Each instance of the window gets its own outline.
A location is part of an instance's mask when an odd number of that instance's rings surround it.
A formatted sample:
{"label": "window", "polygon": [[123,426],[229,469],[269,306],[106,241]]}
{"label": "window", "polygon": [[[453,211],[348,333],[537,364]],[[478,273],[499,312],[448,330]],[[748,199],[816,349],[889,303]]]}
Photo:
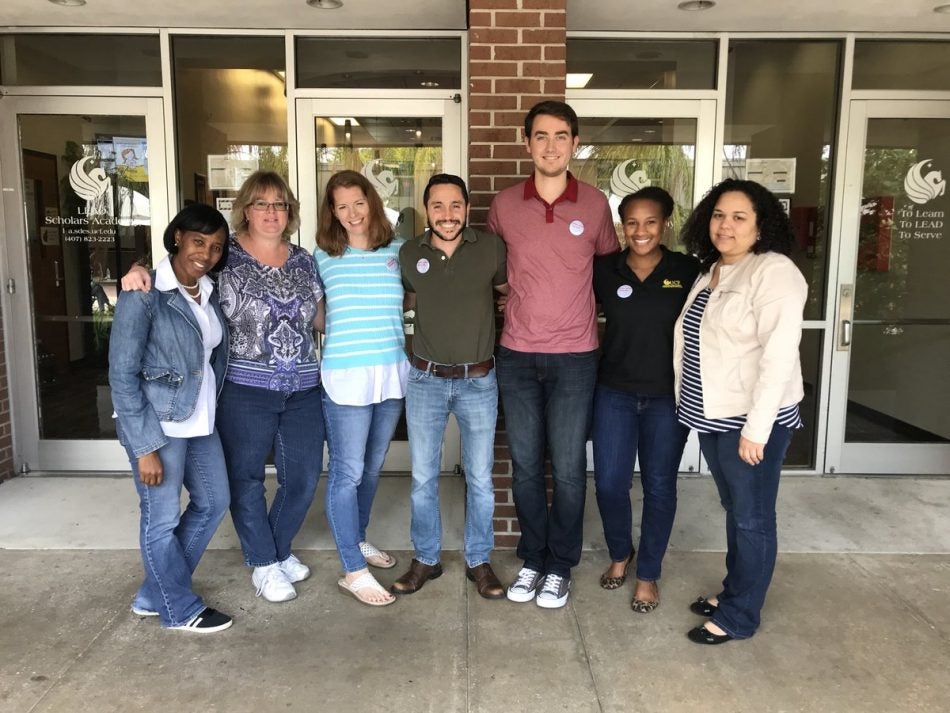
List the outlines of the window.
{"label": "window", "polygon": [[160,46],[158,35],[110,35],[24,34],[0,36],[0,83],[10,86],[161,86]]}

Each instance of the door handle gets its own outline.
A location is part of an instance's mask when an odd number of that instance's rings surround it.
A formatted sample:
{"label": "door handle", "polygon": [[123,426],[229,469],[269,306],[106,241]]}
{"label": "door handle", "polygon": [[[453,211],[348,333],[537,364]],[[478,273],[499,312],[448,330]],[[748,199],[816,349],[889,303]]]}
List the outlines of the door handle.
{"label": "door handle", "polygon": [[842,284],[839,289],[839,308],[838,312],[839,332],[836,347],[837,351],[848,351],[852,342],[853,330],[853,306],[854,286],[850,284]]}
{"label": "door handle", "polygon": [[846,347],[850,346],[852,339],[852,320],[843,320],[841,323],[841,335],[839,343],[842,347]]}
{"label": "door handle", "polygon": [[60,269],[60,261],[55,260],[53,261],[54,273],[55,287],[60,287],[62,280]]}

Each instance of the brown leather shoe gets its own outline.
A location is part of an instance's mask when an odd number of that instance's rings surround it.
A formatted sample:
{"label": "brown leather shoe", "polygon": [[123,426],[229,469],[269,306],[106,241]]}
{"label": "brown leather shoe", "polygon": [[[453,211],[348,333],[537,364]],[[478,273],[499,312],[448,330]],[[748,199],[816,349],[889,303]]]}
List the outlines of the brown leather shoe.
{"label": "brown leather shoe", "polygon": [[466,575],[469,580],[475,582],[477,591],[481,597],[488,599],[500,599],[506,596],[505,589],[493,571],[489,563],[484,563],[472,568],[466,568]]}
{"label": "brown leather shoe", "polygon": [[410,594],[415,592],[422,588],[426,581],[440,577],[444,573],[440,563],[431,566],[424,564],[413,558],[411,562],[409,570],[391,585],[390,590],[393,594]]}

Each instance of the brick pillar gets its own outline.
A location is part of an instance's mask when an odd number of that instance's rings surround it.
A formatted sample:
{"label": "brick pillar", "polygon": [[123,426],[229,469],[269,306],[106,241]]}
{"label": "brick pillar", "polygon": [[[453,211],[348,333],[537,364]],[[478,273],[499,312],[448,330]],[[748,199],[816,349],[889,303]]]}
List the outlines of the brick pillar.
{"label": "brick pillar", "polygon": [[2,315],[0,315],[0,482],[14,476],[14,470],[12,440],[12,429],[9,396],[7,366],[5,348],[5,335]]}
{"label": "brick pillar", "polygon": [[[471,224],[484,226],[491,200],[496,192],[522,180],[532,172],[533,166],[523,144],[523,122],[525,114],[537,102],[546,99],[564,100],[566,71],[566,0],[469,0],[469,185],[471,197]],[[495,498],[495,543],[500,548],[515,547],[519,531],[511,493],[511,461],[501,416],[496,437],[494,476]]]}

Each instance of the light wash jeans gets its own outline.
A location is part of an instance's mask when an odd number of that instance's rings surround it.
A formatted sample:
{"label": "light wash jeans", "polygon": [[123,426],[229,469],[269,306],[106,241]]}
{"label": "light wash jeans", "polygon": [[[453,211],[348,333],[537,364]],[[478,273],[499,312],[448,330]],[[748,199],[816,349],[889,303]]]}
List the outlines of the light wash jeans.
{"label": "light wash jeans", "polygon": [[439,378],[413,367],[410,372],[406,400],[406,408],[412,468],[411,507],[411,534],[416,560],[431,566],[440,561],[442,531],[438,485],[445,427],[450,413],[454,414],[460,427],[467,491],[464,536],[464,555],[467,566],[474,567],[489,561],[494,542],[493,529],[494,496],[491,473],[494,460],[494,440],[497,416],[497,383],[494,370],[479,378]]}
{"label": "light wash jeans", "polygon": [[[163,468],[163,480],[158,486],[146,486],[139,481],[138,459],[127,449],[133,474],[133,481],[140,499],[140,545],[145,577],[133,600],[133,606],[138,609],[158,612],[162,627],[182,626],[205,608],[204,602],[192,589],[192,575],[229,505],[229,490],[224,458],[219,438],[216,432],[208,436],[191,438],[171,438],[158,452]],[[186,509],[181,511],[180,496],[183,485],[190,495]]]}
{"label": "light wash jeans", "polygon": [[338,405],[324,392],[324,410],[329,457],[326,497],[326,516],[337,547],[343,570],[348,573],[366,568],[366,561],[359,549],[359,542],[364,541],[381,468],[403,409],[403,399],[391,399],[365,406]]}

